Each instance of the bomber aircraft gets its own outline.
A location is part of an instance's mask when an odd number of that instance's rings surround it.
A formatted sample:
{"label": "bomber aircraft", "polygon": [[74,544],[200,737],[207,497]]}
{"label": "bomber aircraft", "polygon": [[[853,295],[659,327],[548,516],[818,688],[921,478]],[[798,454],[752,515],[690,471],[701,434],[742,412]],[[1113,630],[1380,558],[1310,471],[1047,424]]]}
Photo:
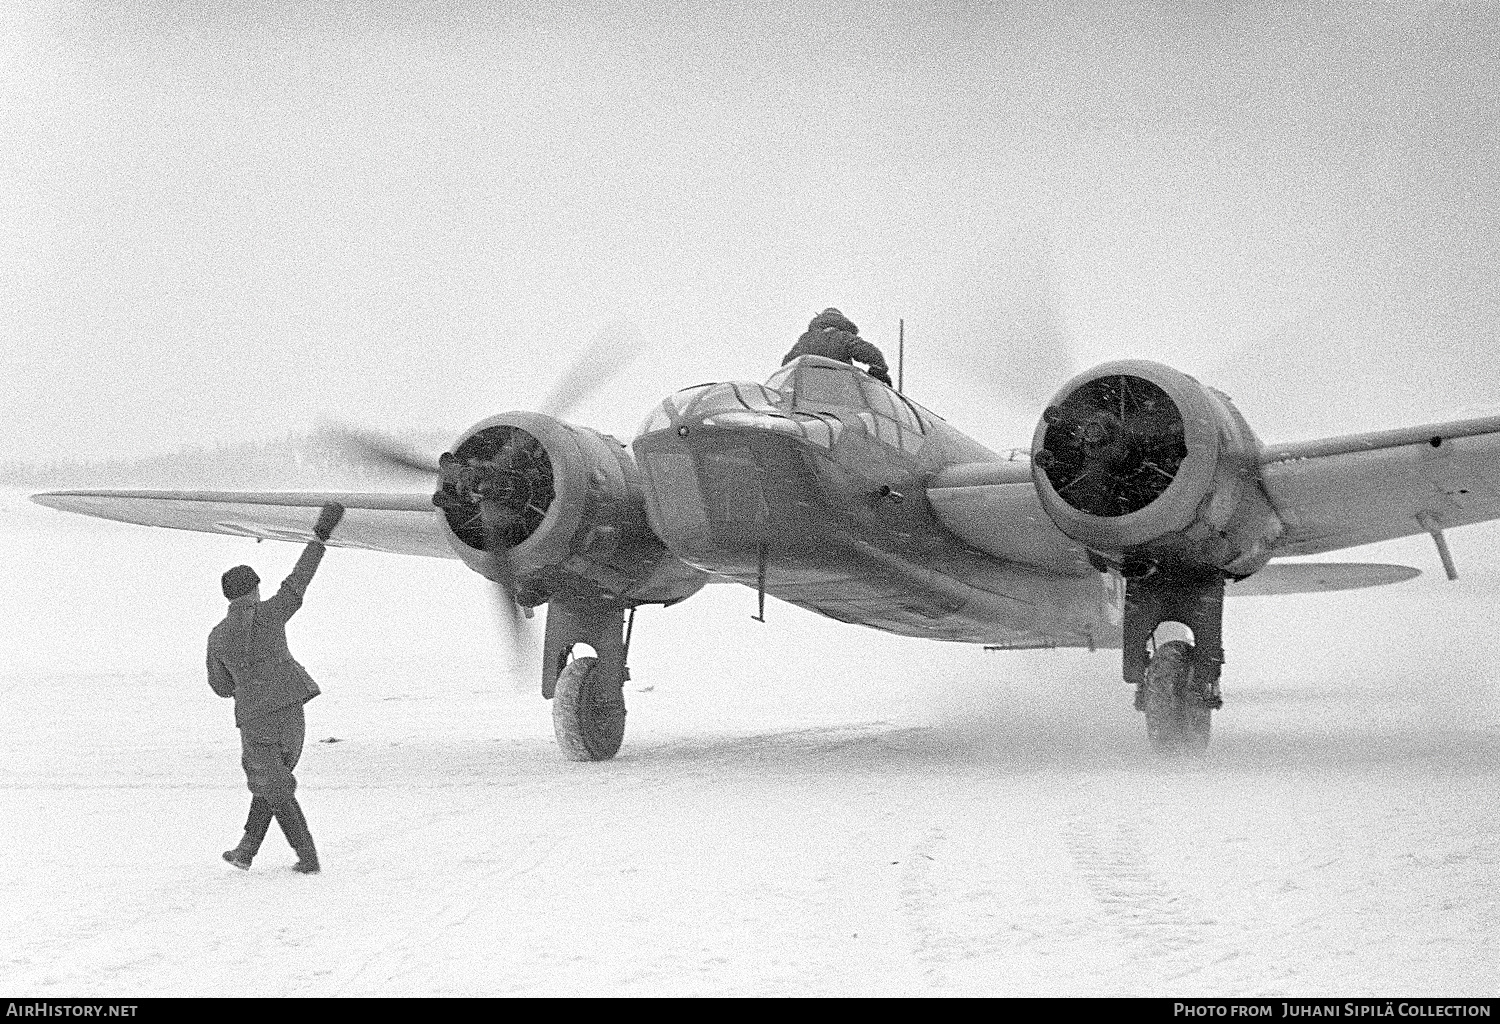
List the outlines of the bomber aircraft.
{"label": "bomber aircraft", "polygon": [[1228,396],[1167,365],[1141,360],[1109,362],[1064,382],[1041,416],[1028,451],[998,453],[967,437],[936,414],[850,364],[804,355],[759,382],[704,383],[670,395],[654,407],[631,444],[562,418],[580,392],[551,401],[545,412],[504,412],[468,428],[434,464],[387,436],[349,431],[346,439],[367,459],[426,481],[417,493],[62,490],[32,496],[45,506],[131,523],[305,543],[321,505],[336,500],[348,509],[331,545],[457,559],[495,583],[511,625],[547,606],[540,682],[562,751],[573,760],[608,760],[623,743],[624,685],[635,609],[684,601],[709,581],[733,581],[771,596],[839,621],[909,636],[1007,649],[1074,647],[1118,650],[1151,746],[1162,754],[1203,753],[1209,741],[1212,712],[1219,707],[1224,596],[1302,593],[1399,582],[1418,574],[1406,566],[1283,561],[1413,534],[1431,534],[1450,578],[1455,576],[1443,530],[1500,517],[1500,416],[1286,444],[1263,445]]}

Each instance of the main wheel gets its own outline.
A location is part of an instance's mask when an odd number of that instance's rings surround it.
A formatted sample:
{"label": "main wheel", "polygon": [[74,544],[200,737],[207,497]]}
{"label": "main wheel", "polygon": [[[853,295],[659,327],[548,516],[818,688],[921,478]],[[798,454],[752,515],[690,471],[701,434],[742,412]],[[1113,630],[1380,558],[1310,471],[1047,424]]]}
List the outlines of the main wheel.
{"label": "main wheel", "polygon": [[605,678],[594,657],[575,658],[564,668],[557,679],[552,707],[555,737],[568,759],[580,761],[598,761],[610,759],[618,752],[623,740],[626,713],[621,684]]}
{"label": "main wheel", "polygon": [[1154,750],[1161,754],[1202,753],[1209,744],[1212,712],[1203,702],[1192,682],[1192,645],[1184,641],[1174,640],[1161,645],[1149,662],[1145,675],[1144,709],[1149,740]]}

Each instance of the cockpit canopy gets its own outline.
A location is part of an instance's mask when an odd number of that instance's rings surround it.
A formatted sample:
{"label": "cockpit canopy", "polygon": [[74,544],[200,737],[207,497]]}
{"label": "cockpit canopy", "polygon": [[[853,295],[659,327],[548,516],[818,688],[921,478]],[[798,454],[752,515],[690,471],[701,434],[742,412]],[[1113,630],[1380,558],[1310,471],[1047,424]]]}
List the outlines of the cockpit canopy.
{"label": "cockpit canopy", "polygon": [[688,422],[712,426],[738,425],[789,433],[800,433],[824,447],[830,447],[842,429],[844,417],[861,421],[868,433],[893,446],[909,450],[920,447],[927,428],[916,409],[894,391],[850,364],[814,356],[802,356],[771,375],[765,385],[745,382],[703,384],[675,393],[656,407],[641,428],[641,435]]}
{"label": "cockpit canopy", "polygon": [[767,386],[792,399],[796,408],[865,410],[897,420],[910,429],[924,433],[925,427],[918,413],[903,397],[865,372],[846,363],[807,355],[788,364],[768,379]]}
{"label": "cockpit canopy", "polygon": [[921,447],[928,428],[926,420],[912,403],[865,372],[849,364],[813,356],[806,356],[789,363],[768,380],[767,385],[791,399],[794,409],[810,411],[826,411],[838,414],[854,413],[869,433],[890,446],[912,451]]}

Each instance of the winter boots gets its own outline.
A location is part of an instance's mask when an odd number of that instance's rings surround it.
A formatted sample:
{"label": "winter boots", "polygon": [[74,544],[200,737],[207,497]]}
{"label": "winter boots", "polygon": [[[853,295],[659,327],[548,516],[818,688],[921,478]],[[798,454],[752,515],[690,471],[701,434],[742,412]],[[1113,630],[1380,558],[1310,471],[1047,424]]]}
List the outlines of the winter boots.
{"label": "winter boots", "polygon": [[242,870],[248,870],[268,830],[273,814],[271,807],[265,800],[258,796],[252,799],[250,810],[244,827],[245,833],[238,846],[223,853],[223,860]]}
{"label": "winter boots", "polygon": [[273,817],[278,821],[285,836],[299,858],[292,870],[305,874],[318,873],[320,869],[317,853],[305,818],[295,798],[290,798],[275,809],[265,800],[258,796],[253,799],[245,825],[245,833],[238,846],[223,853],[223,860],[242,870],[248,870],[266,835]]}
{"label": "winter boots", "polygon": [[292,870],[305,874],[318,873],[320,869],[317,853],[305,818],[296,799],[292,797],[274,809],[275,816],[283,832],[299,858]]}
{"label": "winter boots", "polygon": [[251,866],[253,855],[244,848],[244,839],[242,845],[226,851],[222,854],[223,859],[235,867],[247,871]]}

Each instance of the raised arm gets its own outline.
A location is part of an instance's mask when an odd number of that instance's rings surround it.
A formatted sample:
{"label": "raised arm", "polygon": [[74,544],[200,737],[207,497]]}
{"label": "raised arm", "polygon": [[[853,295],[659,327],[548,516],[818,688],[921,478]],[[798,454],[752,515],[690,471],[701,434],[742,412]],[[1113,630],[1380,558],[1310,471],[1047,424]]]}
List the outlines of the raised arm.
{"label": "raised arm", "polygon": [[326,550],[325,543],[342,517],[344,510],[338,503],[331,503],[324,506],[314,529],[316,540],[306,546],[290,574],[285,578],[277,594],[264,604],[283,618],[290,618],[300,607],[307,588],[310,584]]}

